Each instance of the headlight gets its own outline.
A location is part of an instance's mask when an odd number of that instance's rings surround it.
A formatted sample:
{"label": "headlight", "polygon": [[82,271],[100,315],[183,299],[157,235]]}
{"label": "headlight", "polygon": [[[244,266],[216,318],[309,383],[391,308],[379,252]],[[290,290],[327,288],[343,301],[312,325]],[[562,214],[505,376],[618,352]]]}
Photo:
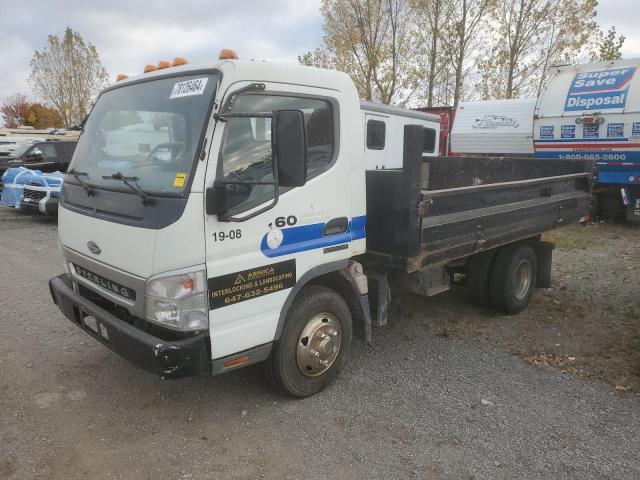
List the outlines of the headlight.
{"label": "headlight", "polygon": [[208,308],[206,282],[206,276],[204,270],[181,274],[161,277],[149,280],[146,287],[145,310],[146,318],[151,321],[175,330],[187,331],[208,329]]}

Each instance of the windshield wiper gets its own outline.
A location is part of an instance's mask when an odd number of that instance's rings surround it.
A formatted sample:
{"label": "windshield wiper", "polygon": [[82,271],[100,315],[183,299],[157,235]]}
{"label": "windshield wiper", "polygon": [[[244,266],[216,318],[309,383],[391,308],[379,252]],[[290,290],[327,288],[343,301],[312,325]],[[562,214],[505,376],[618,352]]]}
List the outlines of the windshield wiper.
{"label": "windshield wiper", "polygon": [[80,172],[74,169],[71,169],[66,172],[68,173],[74,176],[74,177],[79,183],[83,188],[88,196],[93,196],[95,195],[95,191],[91,188],[89,184],[80,178],[82,176],[87,176],[89,175],[85,172]]}
{"label": "windshield wiper", "polygon": [[129,183],[132,182],[137,182],[138,178],[134,176],[130,177],[124,176],[121,172],[117,172],[110,175],[101,176],[103,179],[107,180],[109,179],[120,180],[139,196],[142,198],[143,205],[152,205],[154,202],[153,198],[152,198],[147,194],[135,183]]}

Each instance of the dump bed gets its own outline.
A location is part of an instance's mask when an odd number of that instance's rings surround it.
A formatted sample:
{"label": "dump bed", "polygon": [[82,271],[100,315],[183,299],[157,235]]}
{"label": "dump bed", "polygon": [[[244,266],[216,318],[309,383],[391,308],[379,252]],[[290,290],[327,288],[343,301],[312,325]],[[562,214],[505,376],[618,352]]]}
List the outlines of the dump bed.
{"label": "dump bed", "polygon": [[519,240],[534,237],[545,231],[578,221],[589,213],[594,162],[587,160],[467,157],[438,157],[426,159],[421,156],[422,129],[407,125],[404,135],[403,169],[367,171],[367,261],[412,272],[431,266],[445,264],[453,260]]}

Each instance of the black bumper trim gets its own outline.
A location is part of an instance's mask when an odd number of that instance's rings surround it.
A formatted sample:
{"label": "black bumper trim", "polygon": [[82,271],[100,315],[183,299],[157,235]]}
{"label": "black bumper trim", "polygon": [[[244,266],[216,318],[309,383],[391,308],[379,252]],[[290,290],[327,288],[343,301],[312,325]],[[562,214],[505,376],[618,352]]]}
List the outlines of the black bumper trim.
{"label": "black bumper trim", "polygon": [[[164,378],[180,378],[203,373],[211,373],[211,363],[209,357],[206,332],[182,340],[166,341],[149,334],[129,324],[103,309],[74,291],[67,273],[50,279],[49,286],[53,300],[67,318],[94,338],[127,360],[141,368]],[[96,331],[86,325],[84,319],[88,315],[96,318]]]}

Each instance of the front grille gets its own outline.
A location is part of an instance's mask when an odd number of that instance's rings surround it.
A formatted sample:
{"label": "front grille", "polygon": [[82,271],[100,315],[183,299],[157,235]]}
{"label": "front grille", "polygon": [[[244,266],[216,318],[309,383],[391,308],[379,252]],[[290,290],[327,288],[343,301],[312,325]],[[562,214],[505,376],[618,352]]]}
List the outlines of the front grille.
{"label": "front grille", "polygon": [[33,190],[26,188],[25,187],[23,194],[23,195],[25,199],[29,199],[37,202],[38,201],[42,200],[46,196],[46,192],[44,191],[37,190]]}

